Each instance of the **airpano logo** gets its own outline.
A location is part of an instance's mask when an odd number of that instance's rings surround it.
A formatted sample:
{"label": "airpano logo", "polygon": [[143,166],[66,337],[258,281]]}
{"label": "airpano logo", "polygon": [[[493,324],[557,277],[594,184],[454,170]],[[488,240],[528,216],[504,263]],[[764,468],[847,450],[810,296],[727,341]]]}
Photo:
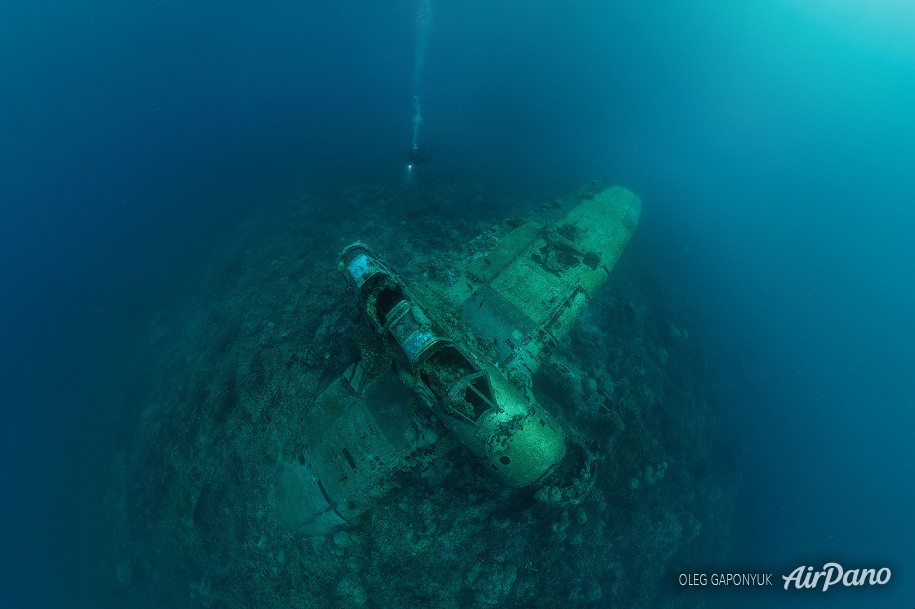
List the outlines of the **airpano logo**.
{"label": "airpano logo", "polygon": [[[823,592],[830,591],[840,588],[884,586],[889,583],[892,577],[891,569],[887,567],[875,568],[844,568],[841,564],[827,561],[819,571],[814,566],[800,565],[786,575],[781,576],[784,583],[783,590],[819,590]],[[721,572],[707,573],[700,572],[680,573],[678,577],[678,584],[683,587],[752,588],[767,588],[778,584],[772,573],[744,573],[725,570]]]}
{"label": "airpano logo", "polygon": [[796,568],[787,576],[783,576],[785,591],[792,587],[796,589],[815,589],[819,588],[824,592],[840,584],[845,587],[880,586],[887,584],[892,576],[890,568],[884,567],[878,569],[870,568],[858,568],[846,570],[841,564],[830,562],[823,565],[821,570],[815,572],[813,566],[800,566]]}

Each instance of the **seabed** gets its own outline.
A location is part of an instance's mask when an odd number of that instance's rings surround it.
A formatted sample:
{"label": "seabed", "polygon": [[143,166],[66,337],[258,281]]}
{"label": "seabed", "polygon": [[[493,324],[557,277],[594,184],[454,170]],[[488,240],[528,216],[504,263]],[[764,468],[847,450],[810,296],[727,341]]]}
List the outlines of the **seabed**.
{"label": "seabed", "polygon": [[[302,608],[358,607],[452,609],[474,607],[697,607],[715,600],[679,590],[676,575],[684,568],[725,562],[728,556],[737,479],[733,441],[698,338],[672,294],[640,258],[639,230],[595,301],[534,380],[540,403],[587,440],[599,458],[597,482],[591,494],[578,505],[552,506],[504,487],[476,467],[464,449],[453,450],[426,469],[397,476],[364,517],[324,536],[310,537],[283,529],[277,516],[277,470],[302,452],[298,430],[313,399],[358,356],[355,337],[367,331],[337,266],[340,248],[357,239],[369,241],[408,282],[449,272],[442,256],[508,216],[534,217],[551,213],[551,204],[483,185],[453,182],[411,187],[354,186],[329,195],[308,194],[284,209],[271,209],[240,227],[190,280],[179,303],[153,320],[141,348],[145,391],[127,443],[112,458],[112,482],[95,527],[105,542],[93,558],[92,596],[109,607]],[[413,421],[417,429],[428,428],[428,421]]]}

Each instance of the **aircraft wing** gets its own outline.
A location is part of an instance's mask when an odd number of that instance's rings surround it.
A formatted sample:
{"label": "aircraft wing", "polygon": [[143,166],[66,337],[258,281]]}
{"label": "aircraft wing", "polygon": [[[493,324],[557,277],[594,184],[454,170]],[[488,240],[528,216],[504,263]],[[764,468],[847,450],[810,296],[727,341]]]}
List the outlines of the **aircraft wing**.
{"label": "aircraft wing", "polygon": [[635,194],[621,187],[604,187],[591,183],[552,203],[554,207],[567,211],[556,221],[544,224],[526,220],[510,219],[484,233],[469,244],[456,268],[458,279],[448,286],[425,285],[423,291],[430,296],[436,292],[445,296],[435,300],[453,317],[471,330],[481,349],[489,351],[510,379],[514,371],[530,379],[541,361],[570,329],[606,280],[630,239],[640,216],[641,202]]}
{"label": "aircraft wing", "polygon": [[377,374],[368,373],[362,361],[351,366],[319,395],[300,423],[301,451],[295,460],[281,463],[276,480],[278,520],[284,528],[311,536],[323,534],[359,515],[373,498],[385,492],[390,484],[386,479],[394,472],[428,465],[457,446],[457,441],[449,436],[440,421],[423,416],[427,409],[419,404],[415,395],[389,369]]}

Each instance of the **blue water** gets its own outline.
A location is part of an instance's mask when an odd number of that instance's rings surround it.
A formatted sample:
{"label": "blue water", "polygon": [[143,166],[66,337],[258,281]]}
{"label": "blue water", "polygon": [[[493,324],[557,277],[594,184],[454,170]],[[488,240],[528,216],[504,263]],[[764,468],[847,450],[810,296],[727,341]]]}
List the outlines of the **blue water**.
{"label": "blue water", "polygon": [[[889,3],[719,2],[433,2],[421,79],[416,77],[417,2],[254,3],[228,2],[61,2],[0,3],[0,435],[2,565],[0,605],[11,607],[94,606],[83,580],[91,517],[102,500],[114,445],[142,402],[143,387],[130,383],[135,344],[156,312],[180,299],[186,281],[233,225],[305,192],[340,189],[351,183],[403,183],[417,96],[423,105],[419,139],[437,172],[489,179],[546,200],[598,176],[636,191],[645,203],[638,248],[674,292],[705,346],[743,452],[732,554],[714,565],[683,565],[683,569],[772,571],[777,589],[762,591],[677,590],[703,601],[721,594],[739,606],[910,606],[915,600],[915,465],[911,439],[915,425],[915,42],[914,11]],[[892,568],[892,582],[877,590],[782,591],[780,577],[798,566],[831,561],[850,567]]]}

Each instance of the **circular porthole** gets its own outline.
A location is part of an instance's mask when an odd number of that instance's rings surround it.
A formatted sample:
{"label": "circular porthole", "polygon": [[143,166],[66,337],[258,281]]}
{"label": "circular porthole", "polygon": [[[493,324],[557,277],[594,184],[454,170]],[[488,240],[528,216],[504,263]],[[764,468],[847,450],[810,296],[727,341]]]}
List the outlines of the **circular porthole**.
{"label": "circular porthole", "polygon": [[500,457],[500,461],[503,465],[507,465],[511,463],[511,458],[505,455],[504,455]]}

